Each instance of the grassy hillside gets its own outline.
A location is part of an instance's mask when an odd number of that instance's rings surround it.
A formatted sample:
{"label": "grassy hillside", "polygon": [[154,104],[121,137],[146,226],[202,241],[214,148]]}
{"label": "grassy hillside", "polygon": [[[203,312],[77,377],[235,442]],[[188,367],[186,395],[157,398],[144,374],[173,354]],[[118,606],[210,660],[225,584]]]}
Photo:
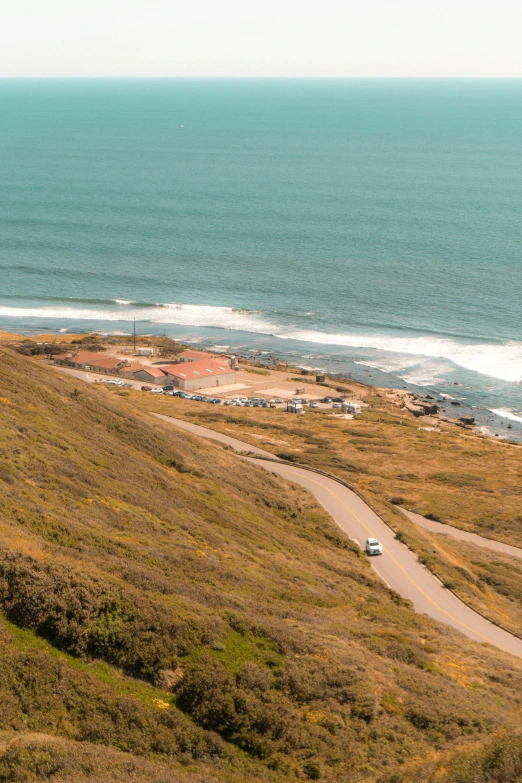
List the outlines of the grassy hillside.
{"label": "grassy hillside", "polygon": [[189,401],[132,393],[132,403],[143,408],[176,415],[238,437],[274,453],[335,474],[355,486],[366,499],[401,535],[427,566],[473,606],[505,627],[522,635],[522,561],[497,555],[476,546],[459,544],[447,536],[432,535],[412,524],[397,508],[397,503],[431,518],[522,547],[522,447],[482,439],[452,426],[443,426],[440,432],[423,429],[423,422],[393,407],[383,396],[369,398],[370,407],[356,420],[339,419],[323,412],[310,412],[300,418],[276,410],[226,408],[218,410]]}
{"label": "grassy hillside", "polygon": [[425,516],[522,547],[522,447],[478,437],[453,426],[442,425],[441,431],[434,431],[406,411],[395,408],[382,395],[368,398],[369,406],[355,421],[332,417],[332,411],[309,411],[303,417],[291,416],[280,410],[243,408],[215,408],[176,398],[165,398],[133,393],[131,398],[135,404],[150,410],[177,415],[235,435],[275,453],[293,456],[301,462],[327,470],[347,480],[359,489],[391,501],[398,500],[405,506]]}
{"label": "grassy hillside", "polygon": [[29,359],[0,349],[0,656],[0,732],[0,781],[41,779],[110,780],[128,762],[129,780],[229,781],[319,779],[329,781],[392,780],[418,758],[439,752],[446,744],[484,736],[515,724],[519,714],[522,662],[472,642],[416,613],[374,577],[371,568],[306,492],[241,461],[221,447],[191,439],[130,406],[133,400],[69,379]]}

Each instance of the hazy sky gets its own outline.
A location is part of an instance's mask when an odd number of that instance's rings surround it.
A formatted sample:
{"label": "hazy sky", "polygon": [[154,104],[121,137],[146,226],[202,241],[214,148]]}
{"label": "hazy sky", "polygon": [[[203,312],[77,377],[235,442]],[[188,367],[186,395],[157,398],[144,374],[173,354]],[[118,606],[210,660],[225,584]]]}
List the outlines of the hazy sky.
{"label": "hazy sky", "polygon": [[522,2],[516,0],[315,0],[182,0],[0,0],[0,76],[522,76]]}

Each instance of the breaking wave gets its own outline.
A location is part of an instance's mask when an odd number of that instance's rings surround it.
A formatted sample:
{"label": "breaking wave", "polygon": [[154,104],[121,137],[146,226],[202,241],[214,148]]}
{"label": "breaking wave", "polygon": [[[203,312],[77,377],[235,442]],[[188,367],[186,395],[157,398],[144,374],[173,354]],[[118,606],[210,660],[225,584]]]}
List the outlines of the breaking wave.
{"label": "breaking wave", "polygon": [[278,327],[266,321],[255,311],[215,306],[168,303],[149,304],[112,299],[113,309],[63,306],[35,307],[20,307],[0,306],[0,317],[42,318],[58,320],[82,320],[103,322],[136,320],[152,323],[202,327],[210,327],[265,334],[274,332]]}
{"label": "breaking wave", "polygon": [[522,424],[522,413],[516,414],[509,408],[499,408],[497,409],[490,409],[490,412],[504,419],[508,419]]}
{"label": "breaking wave", "polygon": [[[463,368],[508,382],[522,382],[522,342],[514,341],[507,341],[503,343],[461,343],[453,340],[426,336],[412,337],[399,337],[390,335],[332,334],[303,330],[276,335],[282,338],[355,348],[364,348],[413,356],[447,360]],[[412,366],[412,361],[405,360],[402,369]],[[394,363],[394,372],[398,372],[400,361]]]}
{"label": "breaking wave", "polygon": [[67,303],[38,307],[0,306],[0,316],[39,319],[110,322],[115,321],[138,321],[194,327],[207,327],[269,335],[281,339],[333,346],[375,350],[384,354],[367,360],[367,364],[388,372],[393,372],[413,382],[413,376],[427,384],[439,381],[439,374],[452,369],[446,365],[436,366],[432,360],[444,360],[465,369],[500,380],[514,383],[522,381],[522,341],[508,341],[501,343],[476,342],[472,343],[458,342],[449,338],[428,335],[418,336],[400,336],[392,334],[331,333],[284,326],[280,323],[274,323],[259,311],[220,306],[167,303],[148,303],[112,298],[110,307],[101,299],[97,307],[73,306]]}

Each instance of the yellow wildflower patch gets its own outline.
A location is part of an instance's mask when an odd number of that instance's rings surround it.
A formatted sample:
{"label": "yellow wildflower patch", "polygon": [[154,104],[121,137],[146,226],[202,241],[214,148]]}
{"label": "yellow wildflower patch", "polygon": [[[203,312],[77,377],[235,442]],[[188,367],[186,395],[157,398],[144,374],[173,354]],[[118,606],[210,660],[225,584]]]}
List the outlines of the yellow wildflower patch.
{"label": "yellow wildflower patch", "polygon": [[162,699],[157,698],[153,700],[154,704],[160,709],[164,710],[166,709],[170,709],[170,704]]}

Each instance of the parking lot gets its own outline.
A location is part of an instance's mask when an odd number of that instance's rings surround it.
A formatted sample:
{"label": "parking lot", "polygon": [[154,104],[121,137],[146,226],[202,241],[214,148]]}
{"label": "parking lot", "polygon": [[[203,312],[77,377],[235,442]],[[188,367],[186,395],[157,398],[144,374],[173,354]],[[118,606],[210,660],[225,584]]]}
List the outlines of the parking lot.
{"label": "parking lot", "polygon": [[[288,389],[281,388],[276,390],[285,392],[285,397],[272,394],[276,391],[275,387],[264,389],[259,389],[256,393],[249,396],[239,393],[235,394],[226,388],[222,390],[223,396],[212,395],[199,392],[188,392],[177,389],[171,386],[161,387],[152,386],[136,380],[129,380],[101,374],[56,365],[52,365],[54,369],[72,376],[84,381],[108,386],[138,390],[151,394],[176,397],[205,403],[230,407],[274,408],[286,411],[287,404],[301,404],[304,410],[335,409],[341,416],[343,397],[332,397],[302,396],[296,395],[292,397]],[[214,387],[211,391],[218,391],[218,387]],[[271,385],[265,381],[266,387]]]}
{"label": "parking lot", "polygon": [[[248,397],[239,395],[229,398],[224,398],[182,391],[169,386],[158,388],[142,385],[141,390],[147,393],[174,397],[217,405],[241,407],[266,408],[277,408],[285,410],[288,406],[292,408],[293,412],[298,412],[299,408],[313,410],[329,408],[342,410],[345,397],[327,397],[311,400],[305,397],[295,397],[291,399],[275,398],[261,395]],[[126,386],[125,383],[116,382],[116,385]],[[106,382],[114,384],[112,380]]]}

